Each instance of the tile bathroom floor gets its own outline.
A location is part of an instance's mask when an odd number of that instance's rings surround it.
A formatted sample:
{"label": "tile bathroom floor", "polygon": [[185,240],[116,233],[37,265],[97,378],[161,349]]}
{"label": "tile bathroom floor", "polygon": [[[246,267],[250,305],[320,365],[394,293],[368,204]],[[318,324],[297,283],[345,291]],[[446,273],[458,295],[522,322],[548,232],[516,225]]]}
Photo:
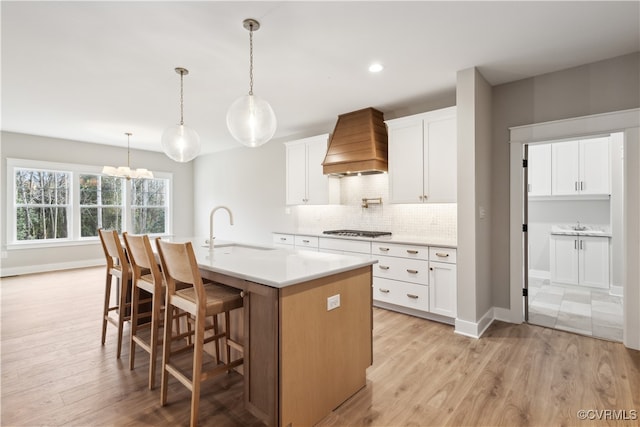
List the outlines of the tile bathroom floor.
{"label": "tile bathroom floor", "polygon": [[529,277],[529,323],[538,325],[614,341],[622,342],[623,336],[623,314],[622,297],[610,295],[608,291],[591,288],[580,288],[568,285],[553,284],[547,279]]}

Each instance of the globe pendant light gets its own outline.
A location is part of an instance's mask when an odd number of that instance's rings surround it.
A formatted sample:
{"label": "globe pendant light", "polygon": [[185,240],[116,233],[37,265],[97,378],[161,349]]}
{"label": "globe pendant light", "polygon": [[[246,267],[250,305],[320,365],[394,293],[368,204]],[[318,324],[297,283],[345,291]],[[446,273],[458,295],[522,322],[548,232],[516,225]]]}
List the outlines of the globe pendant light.
{"label": "globe pendant light", "polygon": [[199,136],[196,131],[184,125],[183,114],[183,77],[189,73],[187,69],[179,67],[175,69],[176,73],[180,74],[180,124],[168,128],[163,132],[161,140],[163,150],[168,157],[177,162],[188,162],[194,159],[200,152],[201,146]]}
{"label": "globe pendant light", "polygon": [[137,179],[153,179],[154,177],[152,172],[144,168],[139,168],[135,170],[131,170],[130,165],[130,137],[133,133],[127,132],[124,134],[127,135],[127,166],[114,167],[112,166],[104,166],[102,172],[104,174],[117,177],[122,177],[128,180],[132,178]]}
{"label": "globe pendant light", "polygon": [[277,124],[276,116],[268,102],[253,94],[253,32],[260,28],[259,22],[253,19],[244,19],[243,26],[249,31],[250,49],[250,66],[249,70],[250,78],[250,87],[248,95],[238,98],[229,108],[226,116],[227,126],[230,132],[235,139],[242,144],[249,147],[257,147],[269,141],[273,136],[276,130]]}

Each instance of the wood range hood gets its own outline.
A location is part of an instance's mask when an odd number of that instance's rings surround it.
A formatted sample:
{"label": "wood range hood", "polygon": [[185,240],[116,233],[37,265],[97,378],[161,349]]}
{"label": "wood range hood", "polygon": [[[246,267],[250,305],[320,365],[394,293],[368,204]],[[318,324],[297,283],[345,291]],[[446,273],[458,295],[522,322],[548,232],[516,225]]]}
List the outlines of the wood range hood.
{"label": "wood range hood", "polygon": [[344,176],[354,174],[369,174],[386,172],[388,168],[388,140],[386,127],[382,113],[372,107],[340,115],[331,137],[323,164],[323,174],[328,175]]}

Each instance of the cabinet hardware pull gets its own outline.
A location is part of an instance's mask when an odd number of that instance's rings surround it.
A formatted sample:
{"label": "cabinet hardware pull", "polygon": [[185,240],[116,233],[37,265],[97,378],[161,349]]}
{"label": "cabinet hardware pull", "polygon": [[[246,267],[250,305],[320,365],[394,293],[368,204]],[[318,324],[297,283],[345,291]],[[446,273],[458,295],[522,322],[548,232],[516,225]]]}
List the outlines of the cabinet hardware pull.
{"label": "cabinet hardware pull", "polygon": [[574,240],[574,249],[578,249],[578,241],[576,240]]}
{"label": "cabinet hardware pull", "polygon": [[584,190],[584,181],[580,181],[580,189],[581,191]]}
{"label": "cabinet hardware pull", "polygon": [[389,266],[387,266],[379,265],[379,268],[383,270],[389,270]]}
{"label": "cabinet hardware pull", "polygon": [[390,292],[389,289],[387,289],[379,288],[379,291],[383,293],[388,293]]}
{"label": "cabinet hardware pull", "polygon": [[447,253],[442,253],[438,252],[437,251],[436,256],[441,257],[447,257],[450,255]]}
{"label": "cabinet hardware pull", "polygon": [[281,237],[280,239],[281,241],[285,241],[288,239],[284,237]]}
{"label": "cabinet hardware pull", "polygon": [[433,267],[430,267],[429,270],[432,271],[434,270]]}
{"label": "cabinet hardware pull", "polygon": [[423,201],[421,200],[423,200],[423,196],[421,195],[419,196],[419,200]]}
{"label": "cabinet hardware pull", "polygon": [[426,200],[428,199],[428,196],[427,195],[423,195],[423,200],[427,201]]}
{"label": "cabinet hardware pull", "polygon": [[578,191],[578,181],[575,181],[574,183],[574,187],[575,191]]}
{"label": "cabinet hardware pull", "polygon": [[583,246],[583,240],[580,240],[580,242],[579,246],[581,250],[584,249]]}
{"label": "cabinet hardware pull", "polygon": [[303,243],[310,243],[310,241],[308,240],[302,240]]}
{"label": "cabinet hardware pull", "polygon": [[389,251],[389,248],[383,247],[379,247],[379,250],[382,251]]}
{"label": "cabinet hardware pull", "polygon": [[412,254],[418,254],[418,251],[416,250],[406,250],[407,253]]}
{"label": "cabinet hardware pull", "polygon": [[406,271],[411,274],[417,274],[418,272],[417,270],[409,269],[406,270]]}
{"label": "cabinet hardware pull", "polygon": [[418,295],[412,294],[407,294],[408,297],[414,299],[418,299],[419,297]]}

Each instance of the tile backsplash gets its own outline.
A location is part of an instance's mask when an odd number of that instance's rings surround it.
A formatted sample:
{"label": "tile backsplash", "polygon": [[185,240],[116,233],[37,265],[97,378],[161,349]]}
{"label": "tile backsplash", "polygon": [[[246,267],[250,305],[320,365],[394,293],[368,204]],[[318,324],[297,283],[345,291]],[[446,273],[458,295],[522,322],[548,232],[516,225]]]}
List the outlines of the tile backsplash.
{"label": "tile backsplash", "polygon": [[[338,229],[353,229],[377,231],[390,231],[397,236],[409,236],[417,238],[457,241],[457,203],[435,204],[389,204],[388,174],[377,174],[363,176],[345,177],[340,179],[340,205],[324,205],[298,206],[291,212],[295,214],[296,233],[320,233],[325,230]],[[368,208],[362,208],[362,198],[382,198],[383,204],[370,204]]]}

